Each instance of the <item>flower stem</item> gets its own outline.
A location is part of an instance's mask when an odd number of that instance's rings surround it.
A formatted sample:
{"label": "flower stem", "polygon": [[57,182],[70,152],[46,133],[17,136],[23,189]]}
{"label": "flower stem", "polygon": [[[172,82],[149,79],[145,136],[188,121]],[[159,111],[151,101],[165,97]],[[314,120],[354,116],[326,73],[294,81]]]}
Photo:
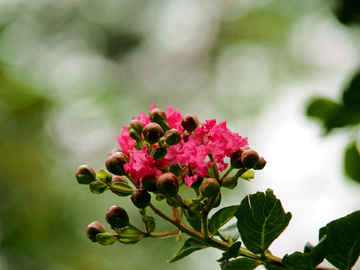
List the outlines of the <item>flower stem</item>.
{"label": "flower stem", "polygon": [[226,177],[227,177],[234,168],[230,166],[229,168],[225,173],[220,180],[220,182]]}
{"label": "flower stem", "polygon": [[153,232],[149,234],[148,233],[148,237],[155,238],[165,238],[173,236],[178,234],[180,231],[181,230],[177,229],[176,230],[160,232],[155,232],[155,233]]}
{"label": "flower stem", "polygon": [[209,238],[208,221],[208,215],[205,215],[205,216],[201,218],[201,222],[202,232],[204,239],[204,240],[207,244],[209,242]]}

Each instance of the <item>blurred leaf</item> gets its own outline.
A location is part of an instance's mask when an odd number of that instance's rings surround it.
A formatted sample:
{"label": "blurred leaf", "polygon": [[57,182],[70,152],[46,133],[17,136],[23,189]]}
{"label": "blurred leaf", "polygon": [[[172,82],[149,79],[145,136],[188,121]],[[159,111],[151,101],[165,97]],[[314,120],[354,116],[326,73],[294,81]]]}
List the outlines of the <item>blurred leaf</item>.
{"label": "blurred leaf", "polygon": [[223,229],[219,230],[218,229],[218,233],[220,237],[223,241],[225,241],[229,243],[234,243],[239,237],[240,236],[239,233],[237,226],[237,224],[233,224]]}
{"label": "blurred leaf", "polygon": [[134,244],[138,242],[145,237],[144,236],[144,235],[140,233],[136,230],[134,228],[128,227],[126,227],[122,229],[119,235],[117,237],[118,241],[124,244]]}
{"label": "blurred leaf", "polygon": [[227,266],[223,269],[228,270],[240,270],[238,269],[245,270],[252,270],[256,268],[256,267],[260,265],[260,263],[259,261],[247,258],[237,258],[239,259],[230,260],[227,264]]}
{"label": "blurred leaf", "polygon": [[252,170],[247,170],[242,174],[241,174],[240,178],[245,179],[243,180],[251,181],[249,180],[254,179],[255,175],[255,172]]}
{"label": "blurred leaf", "polygon": [[317,118],[324,121],[324,122],[330,118],[338,111],[340,106],[338,104],[331,100],[326,98],[315,98],[311,100],[307,106],[307,116]]}
{"label": "blurred leaf", "polygon": [[208,247],[208,246],[193,238],[188,238],[190,239],[187,239],[181,248],[177,251],[172,259],[167,262],[174,262],[179,260],[189,255],[194,252]]}
{"label": "blurred leaf", "polygon": [[155,220],[152,216],[144,215],[142,219],[143,221],[146,225],[147,233],[150,233],[154,231],[156,226]]}
{"label": "blurred leaf", "polygon": [[97,176],[99,180],[105,183],[110,184],[111,184],[112,180],[112,176],[106,171],[102,169],[101,169],[97,172]]}
{"label": "blurred leaf", "polygon": [[291,218],[291,212],[285,213],[280,201],[276,197],[271,189],[267,189],[266,193],[260,192],[247,196],[243,199],[237,212],[236,217],[238,220],[237,224],[241,238],[246,247],[252,252],[256,254],[264,254],[273,241],[279,236],[288,225]]}
{"label": "blurred leaf", "polygon": [[98,233],[96,236],[97,242],[102,245],[110,245],[117,241],[117,238],[114,236],[108,233]]}
{"label": "blurred leaf", "polygon": [[360,211],[356,211],[342,218],[333,221],[329,223],[324,227],[320,229],[319,233],[319,237],[322,238],[326,233],[326,240],[327,246],[325,258],[332,264],[336,267],[342,270],[350,270],[357,260],[360,254]]}
{"label": "blurred leaf", "polygon": [[347,148],[345,152],[344,165],[345,172],[350,178],[359,183],[360,183],[360,154],[356,142],[352,142]]}
{"label": "blurred leaf", "polygon": [[234,205],[236,206],[231,206],[225,207],[219,210],[210,218],[209,223],[209,230],[212,236],[215,235],[215,234],[218,230],[220,228],[224,225],[231,219],[234,217],[239,207],[238,205]]}
{"label": "blurred leaf", "polygon": [[95,194],[100,194],[104,192],[108,189],[110,188],[104,183],[100,181],[94,181],[89,184],[90,191]]}
{"label": "blurred leaf", "polygon": [[360,72],[353,77],[351,82],[343,92],[343,102],[346,108],[351,111],[355,111],[360,113]]}
{"label": "blurred leaf", "polygon": [[112,183],[111,187],[110,185],[110,190],[115,194],[121,197],[125,197],[130,195],[132,194],[134,190],[131,187],[131,186],[126,183],[120,182],[114,182],[116,183]]}
{"label": "blurred leaf", "polygon": [[336,16],[341,23],[348,25],[358,23],[360,23],[360,8],[359,1],[357,0],[337,0],[335,3],[335,9],[334,11]]}
{"label": "blurred leaf", "polygon": [[288,268],[296,270],[315,270],[317,265],[319,265],[324,259],[326,251],[326,236],[323,236],[323,237],[318,244],[310,253],[307,253],[295,252],[290,255],[286,254],[283,258],[282,260],[283,264],[287,266]]}

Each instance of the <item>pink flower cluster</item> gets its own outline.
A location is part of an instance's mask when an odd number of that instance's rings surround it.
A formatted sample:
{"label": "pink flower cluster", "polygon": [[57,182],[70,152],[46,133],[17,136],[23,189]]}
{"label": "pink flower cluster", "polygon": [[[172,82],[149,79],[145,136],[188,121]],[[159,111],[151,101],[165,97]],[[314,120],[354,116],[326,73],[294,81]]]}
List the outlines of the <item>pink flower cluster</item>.
{"label": "pink flower cluster", "polygon": [[[182,168],[187,165],[196,172],[192,175],[186,175],[184,179],[185,184],[189,187],[200,177],[204,177],[209,176],[208,169],[216,163],[218,169],[222,171],[226,169],[228,164],[224,162],[224,157],[231,157],[231,154],[241,147],[248,145],[247,138],[243,138],[237,133],[231,132],[226,126],[226,121],[217,124],[215,118],[200,124],[184,142],[184,135],[180,143],[167,147],[167,153],[163,159],[157,161],[149,154],[146,145],[141,151],[134,148],[135,141],[129,135],[129,130],[127,126],[123,126],[121,135],[115,139],[117,139],[122,149],[129,156],[130,162],[124,165],[125,171],[130,174],[135,181],[140,181],[141,178],[149,174],[153,174],[157,175],[161,174],[163,169],[170,165],[177,164]],[[183,129],[181,122],[183,117],[177,108],[175,109],[166,105],[166,113],[167,121],[171,129],[177,129],[183,135]],[[151,122],[148,115],[141,113],[137,119],[145,126]],[[156,108],[153,103],[150,110]]]}

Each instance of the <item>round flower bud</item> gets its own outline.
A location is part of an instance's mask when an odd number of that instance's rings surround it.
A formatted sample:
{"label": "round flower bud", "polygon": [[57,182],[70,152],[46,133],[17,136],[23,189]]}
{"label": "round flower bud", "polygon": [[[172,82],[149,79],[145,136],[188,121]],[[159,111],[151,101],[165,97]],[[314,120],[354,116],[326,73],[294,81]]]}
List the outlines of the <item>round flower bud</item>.
{"label": "round flower bud", "polygon": [[134,205],[138,208],[143,209],[147,207],[150,204],[151,196],[145,189],[138,189],[134,191],[131,196],[131,199]]}
{"label": "round flower bud", "polygon": [[88,165],[82,165],[78,167],[75,174],[77,180],[79,184],[89,184],[94,181],[96,180],[96,175],[94,170]]}
{"label": "round flower bud", "polygon": [[220,189],[220,185],[216,179],[212,178],[208,178],[204,179],[200,186],[200,190],[203,196],[206,197],[211,197],[217,195]]}
{"label": "round flower bud", "polygon": [[155,123],[150,123],[144,127],[143,132],[143,133],[145,140],[151,144],[155,144],[164,134],[163,130],[159,124]]}
{"label": "round flower bud", "polygon": [[108,156],[111,155],[116,152],[124,152],[119,148],[116,148],[112,149],[108,155]]}
{"label": "round flower bud", "polygon": [[142,186],[145,190],[150,191],[156,191],[157,189],[157,184],[156,186],[157,179],[156,175],[150,174],[145,176],[141,179],[141,182]]}
{"label": "round flower bud", "polygon": [[243,165],[247,168],[253,168],[259,161],[259,156],[257,152],[251,149],[248,149],[244,151],[241,156],[241,161]]}
{"label": "round flower bud", "polygon": [[167,197],[176,197],[178,193],[179,189],[179,182],[175,175],[173,173],[167,172],[168,173],[164,173],[158,177],[157,183],[157,187],[159,191]]}
{"label": "round flower bud", "polygon": [[255,170],[262,170],[265,166],[267,162],[266,161],[263,157],[260,157],[259,162],[252,168]]}
{"label": "round flower bud", "polygon": [[231,167],[236,168],[234,169],[239,169],[244,167],[241,161],[241,156],[244,151],[251,148],[247,147],[249,146],[244,146],[240,148],[239,149],[232,153],[230,161],[231,163]]}
{"label": "round flower bud", "polygon": [[121,207],[117,205],[112,205],[114,206],[110,207],[106,213],[105,218],[106,220],[112,227],[117,228],[121,228],[125,227],[129,225],[129,218],[127,213],[124,208]]}
{"label": "round flower bud", "polygon": [[126,177],[117,175],[113,175],[112,178],[112,183],[116,183],[121,182],[119,183],[124,183],[128,184],[128,179],[127,181]]}
{"label": "round flower bud", "polygon": [[176,129],[171,129],[165,133],[165,140],[168,145],[174,145],[178,144],[181,140],[181,136],[180,132]]}
{"label": "round flower bud", "polygon": [[139,134],[143,134],[142,133],[144,127],[141,121],[137,119],[135,119],[131,121],[128,127],[130,129],[128,130],[133,129]]}
{"label": "round flower bud", "polygon": [[106,232],[106,230],[104,226],[97,221],[91,223],[87,226],[86,233],[87,237],[93,242],[97,242],[96,236],[97,234]]}
{"label": "round flower bud", "polygon": [[181,124],[184,129],[189,132],[191,132],[195,130],[199,125],[199,121],[197,117],[194,115],[186,114],[182,119]]}
{"label": "round flower bud", "polygon": [[125,153],[121,152],[115,152],[112,154],[110,154],[106,160],[105,165],[108,171],[116,175],[125,175],[126,173],[124,169],[124,165],[129,162],[129,158]]}
{"label": "round flower bud", "polygon": [[164,120],[167,120],[166,114],[163,110],[156,108],[152,109],[149,113],[149,117],[151,122],[159,123]]}

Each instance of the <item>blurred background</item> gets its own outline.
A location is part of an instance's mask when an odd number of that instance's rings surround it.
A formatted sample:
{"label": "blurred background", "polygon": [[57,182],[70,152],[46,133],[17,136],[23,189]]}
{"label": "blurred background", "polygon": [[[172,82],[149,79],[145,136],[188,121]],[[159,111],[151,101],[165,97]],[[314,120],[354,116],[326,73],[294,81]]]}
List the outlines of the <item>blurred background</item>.
{"label": "blurred background", "polygon": [[[272,188],[286,210],[292,212],[293,218],[289,226],[270,248],[279,257],[303,248],[306,242],[317,243],[318,229],[327,223],[359,209],[360,202],[358,178],[344,169],[344,150],[352,143],[351,161],[359,157],[356,142],[359,138],[358,121],[328,127],[325,120],[330,107],[312,103],[315,96],[340,105],[343,92],[357,72],[360,60],[359,4],[355,1],[217,0],[130,1],[70,0],[0,0],[0,270],[16,270],[145,269],[220,269],[215,260],[221,257],[221,251],[203,250],[171,265],[166,262],[182,246],[172,238],[163,240],[144,239],[135,245],[126,246],[119,243],[105,247],[89,241],[85,235],[86,225],[97,220],[105,225],[105,211],[114,204],[124,206],[132,218],[137,211],[130,201],[110,194],[96,195],[90,193],[88,187],[77,185],[74,174],[78,165],[89,164],[96,170],[104,168],[104,162],[111,149],[118,147],[115,137],[119,135],[122,127],[141,112],[147,113],[152,103],[163,109],[165,104],[178,108],[182,114],[196,114],[201,121],[216,118],[219,122],[226,120],[231,130],[249,138],[250,146],[266,158],[268,163],[264,171],[258,171],[254,181],[242,183],[233,191],[223,193],[223,206],[238,204],[245,195]],[[159,222],[157,231],[171,229],[170,225]],[[308,119],[307,114],[322,121]],[[135,224],[141,220],[132,219]]]}

